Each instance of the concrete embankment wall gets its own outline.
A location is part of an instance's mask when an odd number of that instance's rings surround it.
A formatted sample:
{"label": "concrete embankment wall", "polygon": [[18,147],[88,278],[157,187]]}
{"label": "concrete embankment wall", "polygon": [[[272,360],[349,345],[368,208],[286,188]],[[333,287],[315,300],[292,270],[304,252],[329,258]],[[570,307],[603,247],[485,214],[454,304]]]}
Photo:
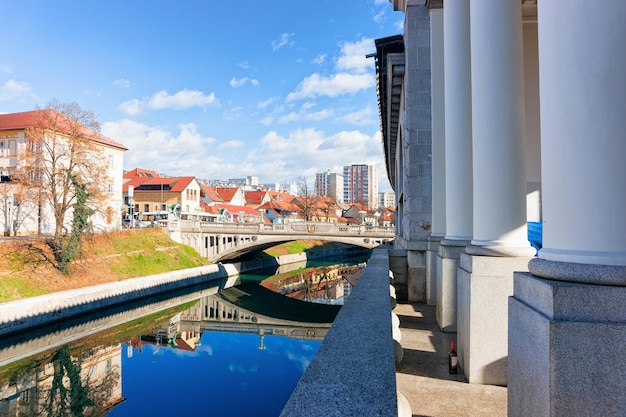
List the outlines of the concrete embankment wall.
{"label": "concrete embankment wall", "polygon": [[54,293],[0,304],[0,337],[70,318],[96,310],[108,308],[143,298],[170,291],[185,286],[191,286],[226,279],[239,273],[232,265],[213,264],[206,266],[175,271],[121,281]]}
{"label": "concrete embankment wall", "polygon": [[[44,295],[0,304],[0,338],[40,326],[46,325],[97,310],[113,307],[143,298],[172,291],[176,289],[225,280],[246,272],[267,267],[315,259],[321,259],[342,256],[341,250],[302,253],[282,256],[265,260],[266,265],[255,261],[235,264],[216,264],[153,275]],[[350,249],[344,253],[347,258],[356,252]],[[224,287],[231,286],[235,282],[224,282]]]}
{"label": "concrete embankment wall", "polygon": [[313,417],[344,416],[398,416],[398,397],[396,391],[396,382],[394,348],[392,336],[391,305],[389,274],[389,259],[387,249],[379,248],[374,250],[358,282],[334,321],[315,356],[303,375],[280,416],[309,416]]}

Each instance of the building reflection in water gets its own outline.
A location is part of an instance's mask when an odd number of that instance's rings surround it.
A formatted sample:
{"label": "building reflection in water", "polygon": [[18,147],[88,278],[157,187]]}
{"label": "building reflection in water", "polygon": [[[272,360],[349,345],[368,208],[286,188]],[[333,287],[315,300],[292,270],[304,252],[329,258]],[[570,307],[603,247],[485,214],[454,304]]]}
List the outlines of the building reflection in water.
{"label": "building reflection in water", "polygon": [[[130,380],[123,376],[137,358],[149,354],[153,365],[168,353],[176,352],[197,354],[209,352],[209,356],[216,354],[215,338],[206,335],[217,334],[245,335],[257,337],[241,339],[259,352],[265,352],[278,345],[268,343],[268,338],[279,337],[316,343],[303,345],[297,359],[298,374],[290,377],[292,385],[276,404],[267,404],[269,415],[278,414],[329,328],[341,306],[305,303],[295,300],[306,292],[309,298],[324,302],[346,296],[342,288],[352,284],[340,274],[338,269],[327,268],[318,273],[308,273],[308,279],[302,274],[289,282],[289,290],[281,289],[275,281],[269,281],[262,286],[257,283],[248,283],[205,296],[163,322],[145,322],[140,325],[144,330],[129,337],[121,336],[131,329],[137,328],[136,323],[130,322],[64,345],[58,349],[41,353],[0,368],[0,416],[61,415],[83,416],[110,415],[130,415],[132,401],[141,401],[134,386],[138,375],[147,374],[145,368],[139,368]],[[264,365],[255,364],[246,366],[230,363],[229,372],[254,372]],[[294,345],[288,345],[290,360],[294,360]],[[50,346],[54,346],[54,334],[48,334]],[[126,385],[133,396],[138,395],[136,400],[127,394]],[[233,350],[240,341],[231,341]],[[265,287],[274,287],[275,293]],[[282,369],[285,365],[272,365]],[[203,339],[209,342],[203,347]],[[285,341],[277,344],[286,346]],[[275,368],[272,373],[280,374]],[[322,289],[328,294],[322,296]],[[283,297],[281,293],[293,298]]]}

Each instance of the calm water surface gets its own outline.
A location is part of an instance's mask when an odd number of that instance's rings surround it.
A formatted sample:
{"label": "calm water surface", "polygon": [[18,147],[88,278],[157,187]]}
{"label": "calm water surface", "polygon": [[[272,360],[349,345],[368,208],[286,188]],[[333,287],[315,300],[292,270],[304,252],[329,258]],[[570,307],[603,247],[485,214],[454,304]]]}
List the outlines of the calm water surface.
{"label": "calm water surface", "polygon": [[[320,295],[320,287],[329,284],[325,280],[339,270],[327,265],[317,272],[307,269],[297,271],[301,288],[291,279],[287,290],[281,290],[275,278],[269,280],[273,291],[258,284],[265,276],[243,276],[238,286],[221,290],[225,283],[220,281],[215,287],[195,288],[129,305],[124,308],[92,315],[0,342],[0,416],[57,415],[80,416],[176,416],[187,415],[236,416],[278,416],[301,376],[313,357],[339,309],[337,298]],[[322,304],[297,300],[307,296]]]}

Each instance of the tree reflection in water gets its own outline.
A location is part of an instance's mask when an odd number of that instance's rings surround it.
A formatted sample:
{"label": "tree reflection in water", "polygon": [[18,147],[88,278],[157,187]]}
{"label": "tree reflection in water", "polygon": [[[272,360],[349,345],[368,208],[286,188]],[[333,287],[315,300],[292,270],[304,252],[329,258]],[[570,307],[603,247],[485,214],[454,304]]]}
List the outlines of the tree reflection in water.
{"label": "tree reflection in water", "polygon": [[91,355],[82,354],[73,359],[68,345],[64,345],[52,356],[53,377],[50,389],[46,395],[46,400],[41,415],[48,417],[93,417],[104,416],[108,406],[108,399],[111,389],[119,380],[119,370],[107,363],[106,374],[95,383],[92,378],[99,360],[88,369],[83,369],[83,359],[88,358],[90,362],[94,359]]}

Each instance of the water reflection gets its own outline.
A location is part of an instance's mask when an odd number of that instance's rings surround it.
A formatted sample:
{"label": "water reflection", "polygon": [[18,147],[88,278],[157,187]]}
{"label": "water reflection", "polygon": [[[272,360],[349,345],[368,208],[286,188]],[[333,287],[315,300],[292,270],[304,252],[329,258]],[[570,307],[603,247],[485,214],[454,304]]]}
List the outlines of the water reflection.
{"label": "water reflection", "polygon": [[[308,364],[312,359],[340,306],[305,303],[270,290],[252,280],[227,289],[227,282],[218,282],[214,287],[185,289],[168,297],[156,297],[107,312],[100,312],[25,334],[0,342],[0,416],[40,415],[45,416],[80,416],[181,415],[188,412],[215,415],[278,415]],[[330,276],[330,268],[319,274]],[[296,274],[310,273],[297,269]]]}

